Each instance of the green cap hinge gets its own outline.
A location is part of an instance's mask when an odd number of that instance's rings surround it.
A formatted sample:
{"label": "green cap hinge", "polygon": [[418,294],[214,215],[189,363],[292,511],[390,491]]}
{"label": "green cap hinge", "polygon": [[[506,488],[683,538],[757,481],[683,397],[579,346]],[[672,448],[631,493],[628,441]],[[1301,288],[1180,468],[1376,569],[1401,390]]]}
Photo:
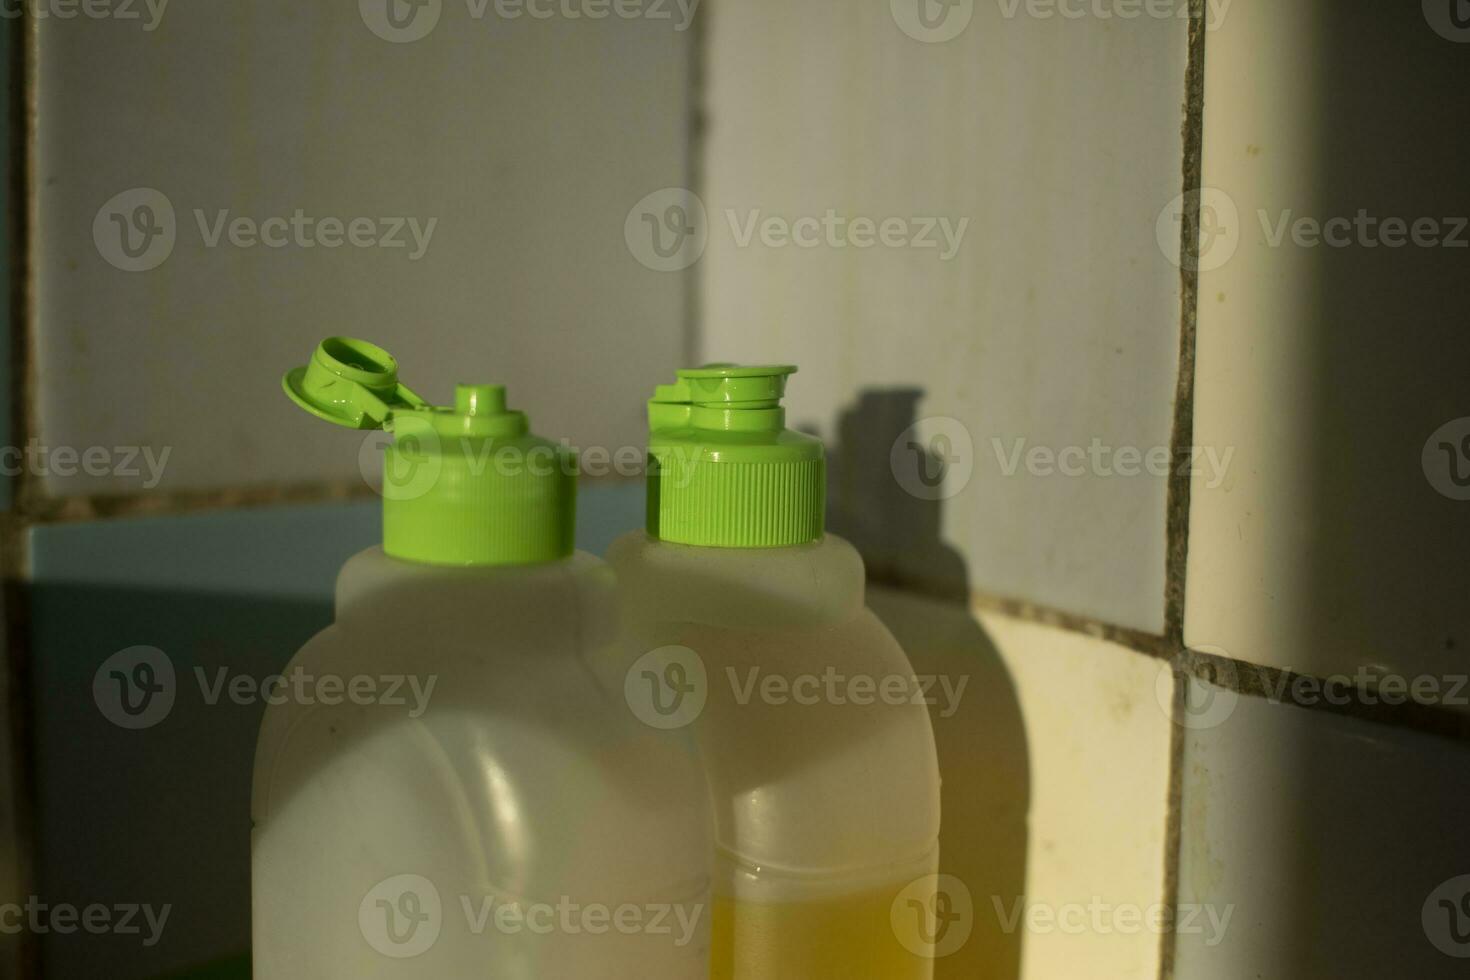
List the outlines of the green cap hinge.
{"label": "green cap hinge", "polygon": [[382,429],[394,435],[384,454],[383,505],[384,551],[395,558],[443,565],[497,565],[542,562],[567,557],[573,550],[575,511],[575,462],[567,448],[531,434],[525,414],[508,409],[503,385],[458,385],[453,407],[432,406],[398,381],[396,360],[382,348],[362,340],[335,336],[320,342],[307,365],[287,372],[282,383],[287,394],[299,407],[331,423],[362,430]]}

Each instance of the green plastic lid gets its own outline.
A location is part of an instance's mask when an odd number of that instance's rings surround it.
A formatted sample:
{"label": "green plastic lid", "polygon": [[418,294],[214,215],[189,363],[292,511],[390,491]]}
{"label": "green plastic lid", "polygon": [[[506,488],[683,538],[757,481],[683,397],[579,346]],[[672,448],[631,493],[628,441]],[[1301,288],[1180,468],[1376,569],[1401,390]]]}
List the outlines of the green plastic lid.
{"label": "green plastic lid", "polygon": [[819,541],[823,535],[825,500],[825,458],[821,441],[785,428],[785,411],[780,404],[788,377],[798,370],[792,366],[742,366],[718,364],[679,371],[677,383],[659,387],[649,405],[650,429],[647,522],[648,534],[663,541],[700,546],[743,548],[780,547]]}
{"label": "green plastic lid", "polygon": [[384,551],[394,558],[445,565],[495,565],[537,563],[565,558],[573,551],[576,480],[574,458],[567,448],[531,434],[525,414],[508,409],[503,385],[458,385],[454,407],[433,407],[398,381],[396,359],[374,344],[352,338],[332,337],[319,344],[307,365],[287,372],[282,385],[295,404],[328,422],[357,429],[383,429],[394,436],[384,455],[383,505]]}

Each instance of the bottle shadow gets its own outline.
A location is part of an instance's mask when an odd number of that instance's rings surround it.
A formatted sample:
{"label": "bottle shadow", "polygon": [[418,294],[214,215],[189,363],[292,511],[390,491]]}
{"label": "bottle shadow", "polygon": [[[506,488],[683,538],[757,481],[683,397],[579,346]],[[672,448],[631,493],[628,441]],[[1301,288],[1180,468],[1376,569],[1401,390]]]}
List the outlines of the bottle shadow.
{"label": "bottle shadow", "polygon": [[[46,977],[172,977],[228,954],[244,954],[250,943],[250,807],[252,760],[264,702],[253,688],[233,687],[239,679],[265,678],[280,671],[292,651],[332,620],[330,600],[61,582],[28,584],[29,640],[36,653],[26,694],[31,703],[35,814],[31,861],[36,895],[44,903],[130,909],[131,924],[114,929],[49,929],[35,937],[36,973]],[[154,675],[166,710],[143,715],[132,728],[119,725],[121,707],[140,693],[103,670],[108,652],[139,645],[156,649],[170,664],[168,675]],[[200,977],[249,977],[248,966],[238,959]],[[150,924],[147,909],[167,916]]]}
{"label": "bottle shadow", "polygon": [[[941,876],[940,900],[951,913],[962,911],[968,898],[970,935],[961,947],[937,960],[935,980],[1014,980],[1020,976],[1023,937],[1005,913],[1025,896],[1030,786],[1028,747],[1015,685],[993,641],[971,611],[968,575],[964,557],[943,540],[942,499],[925,499],[905,487],[934,487],[946,464],[943,454],[921,444],[912,433],[923,391],[915,388],[865,389],[840,418],[835,439],[829,440],[828,527],[857,546],[868,568],[869,604],[902,644],[921,679],[933,679],[931,712],[942,780]],[[935,944],[942,953],[948,945],[941,934]]]}

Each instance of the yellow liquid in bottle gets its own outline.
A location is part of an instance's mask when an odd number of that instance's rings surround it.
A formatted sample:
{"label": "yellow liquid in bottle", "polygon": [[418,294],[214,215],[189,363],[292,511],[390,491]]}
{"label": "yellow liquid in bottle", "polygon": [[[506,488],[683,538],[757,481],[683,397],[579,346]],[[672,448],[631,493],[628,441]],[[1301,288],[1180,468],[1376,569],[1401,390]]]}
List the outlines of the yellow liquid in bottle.
{"label": "yellow liquid in bottle", "polygon": [[912,953],[901,944],[891,921],[891,909],[904,884],[817,901],[774,903],[735,900],[717,895],[713,902],[711,980],[931,980],[935,961]]}

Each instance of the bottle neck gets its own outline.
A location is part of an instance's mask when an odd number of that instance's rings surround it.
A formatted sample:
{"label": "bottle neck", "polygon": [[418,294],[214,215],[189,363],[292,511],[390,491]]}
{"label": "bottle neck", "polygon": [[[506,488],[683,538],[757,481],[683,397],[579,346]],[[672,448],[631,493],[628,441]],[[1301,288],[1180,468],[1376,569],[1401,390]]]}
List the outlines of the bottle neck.
{"label": "bottle neck", "polygon": [[720,441],[704,441],[693,429],[673,435],[655,435],[650,451],[651,461],[647,481],[647,530],[650,536],[671,543],[734,549],[766,549],[809,544],[821,540],[825,521],[826,463],[818,440],[794,434],[778,443],[751,443],[737,434]]}

